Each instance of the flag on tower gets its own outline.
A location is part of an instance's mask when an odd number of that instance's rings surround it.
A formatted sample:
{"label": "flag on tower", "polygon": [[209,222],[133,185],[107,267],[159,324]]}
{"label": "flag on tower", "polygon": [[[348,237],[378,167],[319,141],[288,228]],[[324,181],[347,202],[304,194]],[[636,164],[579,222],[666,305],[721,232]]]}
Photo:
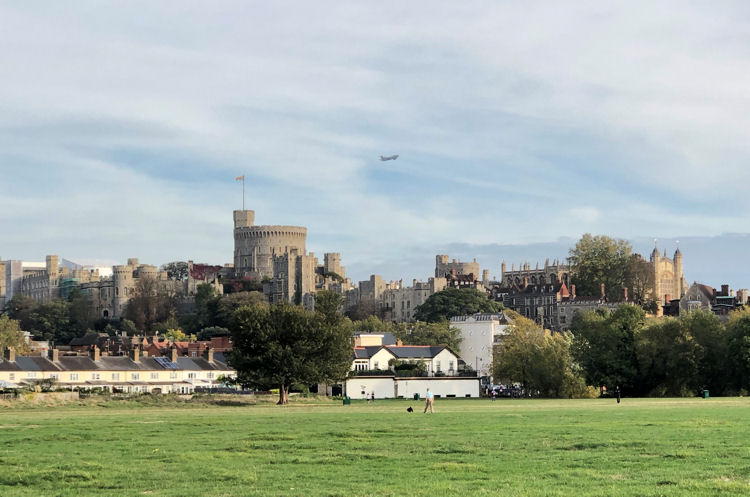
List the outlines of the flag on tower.
{"label": "flag on tower", "polygon": [[235,178],[237,179],[235,180],[240,181],[244,181],[245,178],[244,175],[242,175]]}

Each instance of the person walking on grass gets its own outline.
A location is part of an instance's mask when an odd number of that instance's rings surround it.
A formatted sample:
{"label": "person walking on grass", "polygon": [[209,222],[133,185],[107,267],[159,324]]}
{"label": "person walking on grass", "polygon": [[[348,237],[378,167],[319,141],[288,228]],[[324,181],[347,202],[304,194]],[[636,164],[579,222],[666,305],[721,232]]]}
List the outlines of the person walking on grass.
{"label": "person walking on grass", "polygon": [[618,404],[620,403],[621,399],[621,391],[619,386],[616,386],[615,393],[616,399]]}
{"label": "person walking on grass", "polygon": [[426,392],[425,401],[426,402],[425,406],[424,413],[426,413],[429,407],[430,413],[434,413],[434,396],[430,389],[428,388]]}

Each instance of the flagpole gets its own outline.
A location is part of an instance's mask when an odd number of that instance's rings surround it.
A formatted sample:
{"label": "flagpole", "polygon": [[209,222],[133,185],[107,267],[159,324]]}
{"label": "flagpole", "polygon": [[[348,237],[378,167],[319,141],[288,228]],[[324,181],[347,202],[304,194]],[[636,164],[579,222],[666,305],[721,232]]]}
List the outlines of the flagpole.
{"label": "flagpole", "polygon": [[242,206],[243,212],[245,209],[245,178],[243,173],[242,178]]}

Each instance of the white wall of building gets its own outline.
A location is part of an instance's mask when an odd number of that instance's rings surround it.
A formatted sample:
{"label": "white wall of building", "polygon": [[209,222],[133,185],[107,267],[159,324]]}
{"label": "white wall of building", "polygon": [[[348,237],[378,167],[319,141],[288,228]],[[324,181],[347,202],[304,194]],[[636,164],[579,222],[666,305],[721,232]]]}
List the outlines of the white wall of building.
{"label": "white wall of building", "polygon": [[460,347],[460,355],[462,359],[482,376],[491,376],[493,353],[496,338],[507,333],[508,324],[501,324],[497,317],[491,318],[487,315],[473,316],[462,316],[451,319],[451,326],[458,328],[461,332],[462,341]]}
{"label": "white wall of building", "polygon": [[428,388],[436,395],[443,397],[479,397],[480,390],[478,378],[468,378],[414,377],[404,378],[382,377],[355,377],[347,379],[345,386],[345,394],[354,399],[364,399],[374,391],[376,399],[400,397],[412,398],[416,392],[423,399]]}
{"label": "white wall of building", "polygon": [[417,377],[413,378],[396,378],[396,392],[398,397],[412,398],[417,392],[423,400],[428,388],[436,395],[443,397],[479,397],[480,390],[478,378],[446,378],[424,377]]}
{"label": "white wall of building", "polygon": [[345,387],[345,394],[353,399],[365,399],[374,391],[376,399],[390,398],[394,398],[394,382],[393,377],[355,377],[347,379]]}

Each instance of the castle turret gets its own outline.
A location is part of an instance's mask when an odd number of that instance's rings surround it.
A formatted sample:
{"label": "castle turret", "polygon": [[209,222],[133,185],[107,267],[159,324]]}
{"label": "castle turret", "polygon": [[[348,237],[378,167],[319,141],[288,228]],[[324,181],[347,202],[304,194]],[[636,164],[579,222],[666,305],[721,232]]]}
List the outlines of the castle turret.
{"label": "castle turret", "polygon": [[683,296],[686,290],[685,285],[682,264],[682,254],[678,246],[674,254],[674,272],[675,290],[674,294],[679,298]]}

